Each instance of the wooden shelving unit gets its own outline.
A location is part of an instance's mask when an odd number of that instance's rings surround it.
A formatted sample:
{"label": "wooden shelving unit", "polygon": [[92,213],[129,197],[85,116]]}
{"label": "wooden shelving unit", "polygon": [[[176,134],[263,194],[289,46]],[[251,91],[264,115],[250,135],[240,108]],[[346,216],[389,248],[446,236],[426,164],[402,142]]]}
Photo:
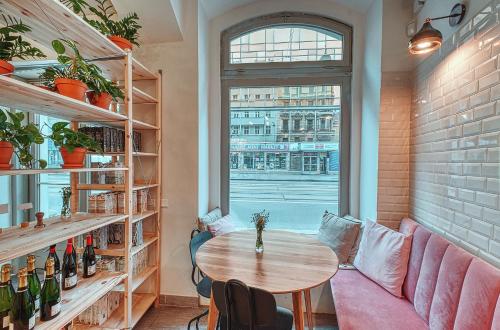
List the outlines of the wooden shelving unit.
{"label": "wooden shelving unit", "polygon": [[[121,246],[110,245],[108,249],[95,252],[124,258],[124,272],[113,272],[101,271],[92,278],[79,280],[77,287],[63,293],[61,314],[50,322],[37,322],[36,329],[59,329],[76,318],[81,313],[110,291],[123,291],[123,298],[119,307],[101,327],[95,327],[73,324],[76,329],[131,329],[152,305],[159,305],[160,271],[160,232],[161,170],[161,73],[154,73],[134,58],[131,52],[123,51],[104,36],[85,22],[57,0],[32,1],[18,0],[1,0],[0,7],[3,12],[19,18],[33,29],[26,36],[49,49],[53,39],[63,38],[74,40],[79,44],[81,55],[101,67],[107,77],[123,86],[126,99],[119,106],[119,112],[105,110],[87,103],[69,98],[27,83],[14,77],[0,76],[0,106],[71,121],[72,127],[76,129],[80,123],[91,123],[99,125],[119,127],[125,130],[125,152],[105,154],[115,159],[120,156],[124,168],[38,169],[14,169],[0,171],[0,176],[7,176],[70,173],[72,193],[71,207],[73,215],[70,219],[53,218],[44,220],[46,227],[38,229],[31,222],[28,228],[13,227],[0,230],[0,263],[6,262],[71,238],[114,223],[122,223],[125,227],[125,243]],[[108,215],[86,213],[79,201],[89,190],[120,191],[125,193],[124,214]],[[125,185],[98,185],[85,183],[86,173],[120,171],[125,175]],[[133,214],[134,208],[132,194],[139,190],[148,192],[155,200],[153,209]],[[147,248],[149,257],[148,267],[134,277],[132,264],[134,255]],[[132,247],[133,225],[141,220],[144,225],[144,244]],[[143,144],[148,146],[144,151],[133,152],[132,135],[135,130],[142,132]]]}

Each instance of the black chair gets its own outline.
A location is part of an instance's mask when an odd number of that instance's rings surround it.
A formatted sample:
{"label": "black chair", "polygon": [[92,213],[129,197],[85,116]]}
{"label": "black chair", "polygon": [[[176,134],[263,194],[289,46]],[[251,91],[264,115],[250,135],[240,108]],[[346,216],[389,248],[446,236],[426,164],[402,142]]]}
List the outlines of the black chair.
{"label": "black chair", "polygon": [[[189,245],[190,252],[191,256],[192,265],[193,267],[191,277],[193,283],[196,287],[197,293],[201,296],[206,298],[210,298],[211,294],[212,286],[212,280],[203,274],[199,269],[196,263],[196,254],[201,245],[207,241],[212,238],[211,232],[205,231],[201,232],[196,229],[191,232],[191,239]],[[188,324],[188,330],[190,329],[192,323],[196,320],[196,329],[199,329],[199,323],[200,319],[208,314],[208,310],[190,320]]]}
{"label": "black chair", "polygon": [[277,306],[274,296],[267,291],[256,288],[251,288],[247,286],[242,282],[237,280],[230,280],[226,283],[218,281],[213,282],[212,287],[216,306],[219,311],[219,322],[221,330],[291,330],[293,325],[293,315],[290,310]]}

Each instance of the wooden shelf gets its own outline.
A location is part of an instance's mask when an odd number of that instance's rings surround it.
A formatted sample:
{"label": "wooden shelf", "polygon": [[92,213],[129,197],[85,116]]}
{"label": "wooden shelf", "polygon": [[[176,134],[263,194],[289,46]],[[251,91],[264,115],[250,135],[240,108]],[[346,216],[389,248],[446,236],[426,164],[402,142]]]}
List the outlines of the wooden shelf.
{"label": "wooden shelf", "polygon": [[110,125],[117,126],[123,126],[123,122],[128,118],[124,115],[120,114],[94,106],[85,102],[70,98],[48,90],[11,78],[4,76],[0,76],[0,105],[16,109],[59,118],[70,121],[89,122],[104,122]]}
{"label": "wooden shelf", "polygon": [[153,97],[141,90],[136,87],[133,87],[133,104],[155,104],[157,103],[157,99]]}
{"label": "wooden shelf", "polygon": [[158,214],[158,211],[154,210],[155,211],[148,211],[138,214],[133,215],[132,222],[133,223],[143,220],[151,216]]}
{"label": "wooden shelf", "polygon": [[127,277],[127,274],[114,272],[99,271],[97,274],[90,278],[82,278],[79,280],[76,288],[62,292],[61,301],[61,314],[52,320],[43,322],[41,321],[37,322],[36,327],[37,330],[50,330],[63,328],[68,323],[110,291],[124,279]]}
{"label": "wooden shelf", "polygon": [[157,126],[134,119],[132,122],[133,122],[133,127],[134,129],[149,130],[157,130],[159,129]]}
{"label": "wooden shelf", "polygon": [[158,154],[156,153],[140,152],[135,152],[134,151],[133,156],[138,157],[158,157]]}
{"label": "wooden shelf", "polygon": [[59,217],[48,218],[44,222],[46,226],[43,228],[34,228],[36,222],[32,222],[28,228],[13,227],[4,229],[0,236],[0,264],[13,259],[47,247],[48,246],[91,231],[119,221],[127,217],[127,215],[104,215],[94,214],[78,213],[73,215],[70,219],[62,219]]}
{"label": "wooden shelf", "polygon": [[[109,60],[107,61],[99,61],[95,62],[102,70],[105,76],[109,79],[115,81],[124,81],[124,66],[123,61],[117,60]],[[143,80],[152,80],[157,79],[157,75],[148,69],[137,60],[133,57],[133,65],[132,74],[133,72],[132,78],[134,81]]]}
{"label": "wooden shelf", "polygon": [[158,238],[158,237],[153,234],[151,234],[145,233],[144,236],[143,241],[144,241],[142,245],[135,246],[131,248],[131,255],[135,255],[136,254],[140,251],[143,250],[153,244],[157,242]]}
{"label": "wooden shelf", "polygon": [[0,176],[13,175],[23,175],[44,174],[72,173],[98,172],[119,171],[127,171],[127,168],[77,168],[73,169],[53,168],[49,168],[45,169],[18,169],[4,170],[0,170]]}
{"label": "wooden shelf", "polygon": [[[78,184],[77,186],[77,190],[91,190],[112,191],[116,191],[120,192],[125,190],[125,186],[123,185],[111,184]],[[157,184],[138,184],[133,186],[134,191],[154,188],[160,186]]]}
{"label": "wooden shelf", "polygon": [[2,11],[6,14],[10,14],[15,17],[22,19],[23,23],[31,27],[31,32],[24,33],[27,37],[51,49],[51,42],[55,39],[63,38],[75,41],[80,45],[79,50],[83,57],[87,59],[92,59],[108,57],[124,57],[126,53],[77,15],[57,0],[34,1],[18,0],[2,0]]}
{"label": "wooden shelf", "polygon": [[[132,322],[131,326],[134,327],[146,312],[152,305],[156,299],[156,295],[152,293],[134,293],[132,296]],[[108,319],[101,327],[95,329],[123,329],[127,327],[124,324],[124,311],[123,300],[119,307]]]}
{"label": "wooden shelf", "polygon": [[[108,249],[95,249],[95,253],[99,255],[112,256],[125,256],[124,244],[108,244]],[[131,256],[146,248],[157,241],[159,238],[151,234],[144,233],[144,239],[143,237],[144,242],[142,245],[136,246],[131,248]]]}

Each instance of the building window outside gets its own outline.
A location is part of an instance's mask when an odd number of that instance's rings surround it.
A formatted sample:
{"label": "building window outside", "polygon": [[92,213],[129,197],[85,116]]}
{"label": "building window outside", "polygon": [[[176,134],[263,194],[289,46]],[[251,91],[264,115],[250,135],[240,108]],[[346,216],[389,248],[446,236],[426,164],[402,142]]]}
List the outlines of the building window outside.
{"label": "building window outside", "polygon": [[256,125],[255,127],[254,125],[254,129],[255,135],[260,135],[260,126]]}
{"label": "building window outside", "polygon": [[249,112],[247,111],[244,112],[244,117],[247,118],[249,118]]}
{"label": "building window outside", "polygon": [[261,97],[260,94],[256,94],[255,96],[256,100],[260,100]]}
{"label": "building window outside", "polygon": [[300,131],[301,125],[301,119],[294,119],[294,131]]}
{"label": "building window outside", "polygon": [[255,113],[255,118],[260,118],[260,113],[261,112],[257,111]]}
{"label": "building window outside", "polygon": [[233,95],[233,100],[237,100],[238,99],[238,95]]}
{"label": "building window outside", "polygon": [[313,131],[314,129],[314,120],[312,119],[307,119],[307,131]]}
{"label": "building window outside", "polygon": [[249,100],[249,96],[250,95],[246,94],[244,96],[245,101],[248,101]]}
{"label": "building window outside", "polygon": [[238,125],[234,125],[232,126],[231,127],[231,134],[234,135],[239,135],[239,127]]}
{"label": "building window outside", "polygon": [[265,127],[265,134],[267,135],[271,135],[271,126],[267,125]]}
{"label": "building window outside", "polygon": [[245,125],[244,127],[243,125],[243,134],[245,135],[249,135],[249,126]]}
{"label": "building window outside", "polygon": [[282,122],[282,131],[284,132],[288,132],[289,130],[289,124],[288,126],[289,122],[288,119],[283,119]]}

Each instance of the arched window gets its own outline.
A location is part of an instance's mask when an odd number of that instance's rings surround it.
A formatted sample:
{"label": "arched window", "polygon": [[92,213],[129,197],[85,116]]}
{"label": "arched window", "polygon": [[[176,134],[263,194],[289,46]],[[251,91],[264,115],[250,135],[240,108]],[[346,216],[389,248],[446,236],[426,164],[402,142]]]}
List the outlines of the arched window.
{"label": "arched window", "polygon": [[287,12],[263,16],[245,21],[226,30],[221,35],[221,91],[222,95],[221,152],[221,206],[224,213],[231,213],[238,227],[248,227],[252,213],[267,209],[272,214],[271,228],[284,229],[293,229],[305,232],[315,232],[326,208],[332,213],[343,215],[349,212],[348,205],[350,113],[350,86],[352,67],[352,27],[331,19],[309,14]]}

